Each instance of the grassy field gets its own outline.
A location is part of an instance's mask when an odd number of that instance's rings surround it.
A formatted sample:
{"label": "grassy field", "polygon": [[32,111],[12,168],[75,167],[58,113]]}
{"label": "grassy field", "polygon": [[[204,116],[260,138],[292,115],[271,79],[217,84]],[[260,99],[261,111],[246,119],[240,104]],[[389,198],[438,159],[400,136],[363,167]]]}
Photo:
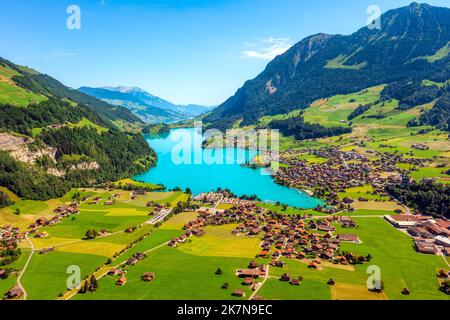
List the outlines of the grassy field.
{"label": "grassy field", "polygon": [[199,238],[194,239],[188,243],[181,246],[179,250],[192,255],[200,256],[223,257],[250,258],[248,259],[254,258],[257,254],[261,252],[260,245],[261,240],[257,237],[251,238],[246,236],[233,236],[231,232],[236,228],[236,225],[225,225],[227,226],[208,227],[204,228],[206,234]]}
{"label": "grassy field", "polygon": [[82,120],[75,124],[70,123],[68,126],[71,128],[80,128],[87,127],[92,128],[97,130],[98,134],[101,134],[105,132],[108,132],[108,129],[100,126],[90,121],[89,119],[83,118]]}
{"label": "grassy field", "polygon": [[150,183],[136,181],[131,179],[124,179],[114,183],[115,186],[121,186],[132,185],[137,187],[146,188],[146,189],[149,188],[153,190],[157,190],[160,189],[161,186]]}
{"label": "grassy field", "polygon": [[10,104],[21,107],[25,107],[32,103],[38,103],[43,101],[47,99],[46,97],[32,93],[16,85],[11,81],[6,81],[0,77],[0,103],[5,104]]}
{"label": "grassy field", "polygon": [[364,198],[370,200],[389,200],[389,197],[383,197],[377,194],[373,194],[374,190],[373,190],[372,186],[368,185],[361,187],[350,188],[346,190],[343,192],[338,193],[339,199],[348,198],[355,200],[359,199],[360,198]]}
{"label": "grassy field", "polygon": [[[247,250],[247,245],[251,243],[255,248],[254,244],[259,239],[235,239],[231,237],[231,226],[205,228],[207,232],[203,237],[194,239],[178,248],[171,248],[166,245],[161,245],[182,234],[181,226],[196,216],[190,212],[185,212],[172,218],[125,254],[114,261],[113,266],[122,263],[135,252],[144,252],[155,247],[159,249],[148,253],[145,260],[132,267],[126,269],[127,284],[122,287],[115,286],[116,278],[109,275],[99,280],[99,290],[93,294],[78,294],[73,299],[94,299],[107,300],[124,299],[129,300],[160,299],[232,299],[231,293],[234,289],[243,288],[235,274],[235,269],[246,267],[251,257],[256,251],[252,249]],[[223,249],[229,250],[233,248],[241,252],[233,257],[223,257],[216,254]],[[155,280],[150,283],[142,282],[140,278],[144,272],[155,272],[156,276]],[[231,286],[226,290],[220,287],[227,281]],[[223,275],[214,274],[219,266],[223,271]],[[237,255],[249,256],[250,258],[235,257]],[[247,290],[248,297],[251,292]]]}
{"label": "grassy field", "polygon": [[323,216],[323,213],[315,211],[316,210],[310,209],[300,209],[288,206],[285,209],[283,206],[279,205],[269,204],[265,203],[261,203],[260,206],[277,213],[289,215],[302,215]]}
{"label": "grassy field", "polygon": [[69,266],[79,266],[82,278],[90,274],[100,265],[106,262],[106,258],[102,256],[76,253],[70,253],[57,251],[43,255],[35,254],[32,259],[24,276],[22,281],[27,291],[29,299],[52,300],[65,291],[67,287],[67,280],[70,275],[66,273]]}
{"label": "grassy field", "polygon": [[4,294],[12,288],[17,282],[18,275],[20,271],[21,270],[22,270],[30,253],[30,249],[21,248],[22,253],[19,258],[19,259],[10,265],[7,267],[14,270],[18,271],[10,275],[7,279],[0,279],[0,300],[4,295]]}
{"label": "grassy field", "polygon": [[330,69],[341,69],[358,70],[363,68],[367,66],[367,62],[363,62],[358,64],[352,65],[347,65],[343,64],[345,63],[347,59],[348,58],[342,55],[340,55],[335,58],[331,60],[328,61],[325,67],[325,68]]}
{"label": "grassy field", "polygon": [[[438,291],[438,282],[436,276],[437,271],[442,268],[448,268],[442,257],[436,256],[423,255],[415,252],[412,246],[412,239],[408,236],[394,228],[381,218],[375,218],[371,219],[363,218],[355,218],[358,224],[358,228],[354,231],[362,241],[362,245],[344,243],[342,250],[347,250],[359,254],[371,254],[373,258],[370,264],[380,266],[386,295],[391,299],[450,299]],[[359,264],[356,268],[356,273],[364,274],[367,266]],[[400,291],[406,287],[411,291],[411,296],[403,296]],[[337,232],[347,233],[349,230],[342,230]]]}
{"label": "grassy field", "polygon": [[324,126],[338,126],[347,125],[348,116],[360,105],[363,105],[374,102],[379,99],[380,93],[385,86],[377,86],[356,93],[345,95],[338,95],[325,99],[319,100],[313,103],[309,108],[305,110],[304,117],[306,122],[318,123]]}
{"label": "grassy field", "polygon": [[[99,189],[74,189],[62,198],[45,202],[21,200],[16,197],[16,205],[1,210],[0,215],[4,223],[8,219],[4,217],[14,216],[18,219],[17,223],[24,225],[41,216],[50,217],[54,215],[53,209],[62,204],[71,202],[74,195],[78,193],[82,196],[90,196],[99,195],[102,199],[98,205],[83,204],[79,214],[64,219],[56,225],[44,228],[40,231],[47,231],[49,236],[41,239],[31,238],[36,250],[55,246],[55,251],[43,255],[36,253],[33,257],[23,279],[23,283],[30,299],[54,299],[66,290],[66,282],[69,275],[65,272],[69,266],[79,266],[83,277],[87,276],[106,263],[108,258],[125,259],[138,250],[147,245],[152,245],[152,241],[159,244],[181,234],[180,224],[185,221],[178,218],[172,222],[177,229],[158,230],[152,237],[145,238],[148,234],[153,232],[153,227],[149,225],[144,225],[132,233],[121,232],[127,228],[139,225],[150,219],[151,209],[137,200],[131,204],[129,199],[120,197],[114,205],[106,206],[101,203],[113,194],[119,192],[129,195],[128,191],[114,190],[110,192]],[[178,202],[188,198],[181,193],[172,192],[153,195],[161,202]],[[92,240],[83,240],[86,231],[93,228],[98,230],[105,229],[113,233],[109,235]],[[13,274],[6,280],[0,282],[0,291],[5,292],[10,289],[17,279]],[[29,249],[23,248],[23,253],[18,261],[10,266],[21,270],[28,256]],[[23,214],[15,216],[12,211],[19,208]],[[130,246],[143,238],[136,246]],[[118,255],[128,248],[123,255]],[[190,219],[192,214],[188,217],[183,219]]]}
{"label": "grassy field", "polygon": [[[181,234],[180,224],[193,216],[176,216],[171,222],[176,229],[162,229],[154,232],[153,226],[144,225],[132,233],[123,233],[124,229],[141,224],[149,219],[148,214],[150,209],[136,203],[118,202],[111,206],[82,204],[80,214],[65,219],[55,226],[47,227],[41,230],[49,232],[49,237],[41,239],[31,238],[36,249],[40,249],[54,246],[56,251],[41,255],[36,253],[33,257],[24,277],[23,282],[31,299],[54,299],[61,293],[65,292],[68,275],[66,271],[69,266],[79,266],[83,277],[91,274],[97,269],[106,263],[107,259],[117,257],[113,263],[123,262],[134,253],[146,250],[154,244],[159,245]],[[108,230],[115,233],[92,240],[82,240],[87,229],[91,228]],[[98,195],[106,199],[110,193],[99,190],[85,189],[82,193],[86,195]],[[179,198],[180,194],[166,192],[165,197],[160,197],[160,201],[171,201],[175,195]],[[67,200],[81,190],[73,190],[63,198]],[[6,287],[10,283],[5,283]],[[131,245],[137,242],[135,246]],[[121,191],[117,190],[112,193]]]}

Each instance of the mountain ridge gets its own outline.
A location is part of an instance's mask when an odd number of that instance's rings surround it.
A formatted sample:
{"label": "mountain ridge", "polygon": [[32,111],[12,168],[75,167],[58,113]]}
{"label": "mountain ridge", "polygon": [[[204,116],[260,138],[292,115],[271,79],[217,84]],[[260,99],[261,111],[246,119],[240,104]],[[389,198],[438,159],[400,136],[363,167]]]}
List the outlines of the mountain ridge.
{"label": "mountain ridge", "polygon": [[255,123],[262,116],[287,113],[293,110],[306,108],[315,100],[332,96],[336,94],[346,94],[369,87],[408,78],[449,78],[449,55],[440,53],[437,58],[431,58],[450,43],[450,9],[423,4],[413,3],[409,6],[388,11],[381,16],[381,30],[371,30],[366,26],[349,35],[331,35],[320,33],[305,38],[271,61],[257,77],[248,81],[231,97],[204,118],[209,127],[224,129],[231,127],[239,120],[243,126]]}
{"label": "mountain ridge", "polygon": [[156,163],[157,156],[145,140],[142,134],[123,130],[118,126],[143,126],[142,122],[127,109],[112,105],[67,87],[57,80],[49,76],[0,58],[0,111],[0,184],[24,199],[43,200],[59,197],[74,187],[89,186],[132,176],[134,174],[148,169]]}
{"label": "mountain ridge", "polygon": [[177,105],[154,95],[138,87],[119,86],[115,87],[106,86],[97,88],[89,87],[81,87],[77,90],[92,95],[109,103],[126,107],[142,120],[148,124],[163,123],[170,123],[189,119],[210,111],[211,107],[207,107],[193,104],[187,105]]}

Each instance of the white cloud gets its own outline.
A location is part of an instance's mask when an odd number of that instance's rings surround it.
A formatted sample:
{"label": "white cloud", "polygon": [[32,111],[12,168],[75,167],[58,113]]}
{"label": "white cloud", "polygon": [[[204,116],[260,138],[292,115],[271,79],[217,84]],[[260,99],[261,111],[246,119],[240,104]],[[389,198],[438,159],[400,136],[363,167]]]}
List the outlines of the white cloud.
{"label": "white cloud", "polygon": [[258,39],[254,42],[246,42],[245,44],[249,50],[244,51],[243,54],[248,57],[267,60],[271,60],[277,56],[284,53],[292,46],[292,42],[290,38],[272,38]]}
{"label": "white cloud", "polygon": [[53,52],[41,58],[44,60],[51,60],[55,59],[60,58],[74,57],[78,55],[78,53],[74,52],[58,51],[60,52]]}

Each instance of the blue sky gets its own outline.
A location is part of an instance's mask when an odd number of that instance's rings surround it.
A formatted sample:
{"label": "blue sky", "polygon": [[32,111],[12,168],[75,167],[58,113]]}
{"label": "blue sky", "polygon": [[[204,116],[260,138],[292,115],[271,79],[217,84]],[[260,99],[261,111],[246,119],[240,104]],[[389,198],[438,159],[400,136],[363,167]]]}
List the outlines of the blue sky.
{"label": "blue sky", "polygon": [[[173,102],[183,104],[193,103],[209,105],[219,105],[247,81],[262,71],[271,58],[305,37],[318,32],[348,34],[365,25],[368,17],[366,11],[369,5],[377,4],[383,12],[393,8],[407,5],[412,1],[394,0],[315,0],[102,0],[39,0],[0,0],[0,29],[2,33],[0,44],[0,56],[49,74],[71,87],[88,86],[137,86]],[[67,7],[74,4],[81,8],[81,30],[70,30],[66,27]],[[448,6],[448,0],[430,0],[426,3],[441,6]]]}

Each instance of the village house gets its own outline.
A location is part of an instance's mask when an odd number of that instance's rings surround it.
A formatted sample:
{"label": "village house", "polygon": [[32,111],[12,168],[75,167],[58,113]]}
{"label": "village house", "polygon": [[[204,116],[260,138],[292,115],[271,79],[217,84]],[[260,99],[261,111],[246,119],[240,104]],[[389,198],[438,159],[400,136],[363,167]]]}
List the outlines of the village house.
{"label": "village house", "polygon": [[7,270],[1,269],[0,270],[0,279],[5,279],[7,275]]}
{"label": "village house", "polygon": [[245,286],[252,286],[254,283],[254,279],[250,277],[246,277],[248,278],[245,278],[242,284]]}
{"label": "village house", "polygon": [[43,238],[48,237],[49,233],[48,235],[48,232],[44,231],[45,232],[40,232],[35,234],[34,237],[37,238]]}
{"label": "village house", "polygon": [[122,276],[117,280],[116,285],[121,286],[125,285],[127,281],[127,278],[124,276]]}
{"label": "village house", "polygon": [[113,276],[117,276],[117,275],[121,276],[125,274],[126,273],[122,270],[117,268],[113,268],[108,271],[108,275]]}
{"label": "village house", "polygon": [[280,281],[287,282],[289,282],[291,278],[289,274],[286,273],[284,274],[280,277]]}
{"label": "village house", "polygon": [[236,290],[234,290],[232,295],[236,297],[245,297],[245,291],[240,289]]}
{"label": "village house", "polygon": [[126,264],[129,265],[133,265],[137,263],[145,258],[145,255],[142,253],[137,253],[132,256],[132,257],[127,260]]}
{"label": "village house", "polygon": [[5,299],[16,299],[20,298],[23,294],[23,291],[16,285],[6,293],[5,297],[7,298]]}
{"label": "village house", "polygon": [[142,190],[137,190],[133,191],[134,194],[138,196],[142,196],[146,195],[146,190],[144,190],[140,189]]}
{"label": "village house", "polygon": [[259,278],[261,273],[260,270],[256,269],[239,269],[236,271],[236,275],[240,278]]}
{"label": "village house", "polygon": [[358,243],[362,243],[361,242],[357,235],[353,234],[341,234],[337,236],[338,240],[342,242]]}
{"label": "village house", "polygon": [[205,231],[201,229],[193,229],[191,232],[193,233],[191,234],[197,237],[200,237],[204,235],[205,233]]}
{"label": "village house", "polygon": [[43,255],[44,254],[55,251],[55,248],[53,247],[47,247],[49,248],[45,248],[39,251],[39,254]]}
{"label": "village house", "polygon": [[300,285],[300,280],[298,279],[293,279],[289,282],[291,285],[298,286]]}
{"label": "village house", "polygon": [[437,236],[433,239],[436,241],[434,241],[436,245],[446,247],[450,247],[450,239],[447,237],[441,236]]}
{"label": "village house", "polygon": [[437,250],[436,246],[432,243],[430,243],[422,241],[415,241],[414,247],[419,253],[428,254],[437,254]]}
{"label": "village house", "polygon": [[419,216],[411,215],[398,215],[390,216],[388,215],[384,217],[384,218],[395,227],[398,228],[406,228],[416,226],[417,223],[422,220]]}
{"label": "village house", "polygon": [[146,282],[150,282],[154,280],[155,276],[155,273],[149,272],[147,272],[142,275],[141,279]]}
{"label": "village house", "polygon": [[433,237],[433,235],[423,228],[421,227],[409,227],[407,230],[407,231],[411,236],[421,238],[428,239],[432,239]]}

